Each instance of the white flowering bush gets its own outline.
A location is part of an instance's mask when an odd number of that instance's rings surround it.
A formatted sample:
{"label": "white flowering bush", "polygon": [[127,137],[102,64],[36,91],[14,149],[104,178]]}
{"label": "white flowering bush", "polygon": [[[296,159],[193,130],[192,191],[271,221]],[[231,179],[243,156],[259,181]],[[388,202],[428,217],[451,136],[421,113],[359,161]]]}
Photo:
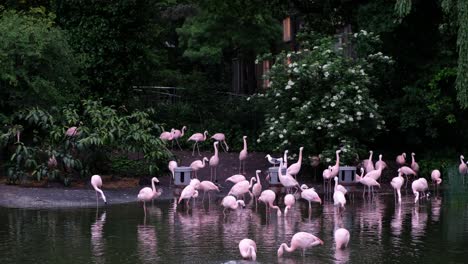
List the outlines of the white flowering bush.
{"label": "white flowering bush", "polygon": [[342,48],[334,48],[335,39],[326,37],[314,40],[309,40],[302,43],[303,50],[295,52],[283,52],[274,58],[275,62],[266,78],[270,78],[270,87],[262,94],[257,94],[254,100],[261,100],[267,107],[265,119],[265,128],[256,142],[268,144],[272,150],[280,151],[287,148],[292,149],[303,145],[310,154],[322,153],[324,160],[328,159],[334,162],[335,150],[341,146],[343,159],[349,164],[356,156],[360,149],[365,149],[365,145],[372,141],[379,132],[385,128],[385,122],[379,112],[379,105],[372,97],[370,91],[379,81],[373,74],[375,67],[392,63],[392,59],[372,49],[372,43],[378,41],[377,37],[371,33],[363,31],[350,36],[354,41],[356,58],[343,56]]}

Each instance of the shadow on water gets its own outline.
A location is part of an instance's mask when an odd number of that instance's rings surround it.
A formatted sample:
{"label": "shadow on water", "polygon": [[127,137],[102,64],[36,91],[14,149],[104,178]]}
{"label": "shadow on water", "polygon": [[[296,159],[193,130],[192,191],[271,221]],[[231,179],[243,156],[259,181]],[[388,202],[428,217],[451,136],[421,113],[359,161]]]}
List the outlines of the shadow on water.
{"label": "shadow on water", "polygon": [[[184,206],[175,206],[175,201],[155,201],[153,205],[148,205],[146,218],[140,204],[113,205],[103,209],[88,208],[55,210],[32,210],[0,208],[0,263],[200,263],[250,263],[241,259],[238,247],[239,241],[244,238],[250,238],[257,242],[257,262],[269,263],[413,263],[464,262],[466,249],[468,245],[468,198],[466,188],[454,172],[447,172],[447,184],[441,192],[415,205],[411,191],[404,191],[401,205],[396,204],[393,195],[381,194],[370,200],[359,199],[357,194],[355,201],[347,204],[345,211],[339,211],[331,201],[325,201],[323,205],[313,204],[310,216],[308,203],[298,200],[287,216],[277,216],[274,209],[266,216],[264,204],[259,203],[257,210],[253,204],[245,208],[230,212],[227,218],[223,216],[220,200],[202,203],[198,199],[188,211]],[[289,244],[293,235],[300,231],[310,232],[323,240],[324,245],[308,249],[304,258],[300,251],[286,252],[282,258],[277,259],[277,250],[282,242]],[[347,228],[351,235],[349,247],[343,250],[335,249],[333,234],[337,228]],[[280,202],[280,206],[284,211],[284,204]]]}

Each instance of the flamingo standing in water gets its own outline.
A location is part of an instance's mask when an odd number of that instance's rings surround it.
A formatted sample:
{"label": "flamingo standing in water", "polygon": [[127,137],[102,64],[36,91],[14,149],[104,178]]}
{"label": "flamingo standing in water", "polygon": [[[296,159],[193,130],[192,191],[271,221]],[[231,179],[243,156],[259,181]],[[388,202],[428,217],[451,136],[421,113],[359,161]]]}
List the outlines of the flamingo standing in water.
{"label": "flamingo standing in water", "polygon": [[282,174],[283,162],[281,159],[280,164],[278,171],[278,177],[280,182],[286,189],[288,191],[292,188],[297,187],[299,190],[300,188],[300,187],[297,181],[292,176],[288,174],[284,175]]}
{"label": "flamingo standing in water", "polygon": [[302,198],[308,201],[309,205],[309,215],[311,212],[311,202],[317,202],[321,204],[322,202],[318,194],[316,193],[314,188],[308,188],[308,186],[304,184],[300,186],[302,191],[301,194],[301,198]]}
{"label": "flamingo standing in water", "polygon": [[266,207],[266,215],[268,214],[269,208],[272,208],[277,210],[277,215],[280,216],[281,216],[281,211],[279,207],[278,206],[274,206],[273,203],[274,202],[276,198],[276,193],[271,190],[264,190],[261,194],[258,200],[265,203]]}
{"label": "flamingo standing in water", "polygon": [[441,174],[439,170],[436,169],[431,172],[431,178],[434,185],[434,189],[438,188],[438,186],[442,183]]}
{"label": "flamingo standing in water", "polygon": [[382,169],[382,170],[386,168],[387,167],[387,163],[386,165],[385,161],[382,160],[382,156],[380,153],[379,158],[380,159],[376,162],[375,167],[377,170],[380,166]]}
{"label": "flamingo standing in water", "polygon": [[220,192],[219,188],[213,182],[209,181],[203,181],[198,185],[198,189],[203,191],[204,192],[202,200],[203,203],[206,192],[208,192],[209,200],[210,202],[210,193],[211,191],[215,191]]}
{"label": "flamingo standing in water", "polygon": [[197,148],[199,156],[201,156],[199,149],[198,143],[201,142],[205,141],[208,133],[208,131],[204,131],[204,133],[196,133],[191,136],[187,141],[193,141],[195,142],[193,146],[192,156],[194,156],[195,145]]}
{"label": "flamingo standing in water", "polygon": [[295,179],[296,177],[296,176],[299,172],[301,168],[302,160],[303,147],[300,147],[299,152],[299,157],[297,162],[291,165],[290,166],[287,170],[287,174],[294,176]]}
{"label": "flamingo standing in water", "polygon": [[337,204],[340,208],[344,209],[344,207],[346,203],[346,199],[344,195],[341,191],[335,190],[333,196],[334,203],[335,207]]}
{"label": "flamingo standing in water", "polygon": [[198,192],[195,188],[195,187],[191,185],[187,185],[182,191],[177,204],[180,204],[181,201],[185,199],[187,199],[186,204],[188,210],[189,204],[189,202],[191,198],[197,198],[198,196]]}
{"label": "flamingo standing in water", "polygon": [[239,170],[239,175],[241,172],[242,165],[244,162],[244,167],[243,174],[247,174],[245,172],[245,161],[247,157],[248,152],[247,151],[247,140],[246,142],[247,136],[243,136],[243,141],[244,145],[243,146],[243,150],[240,152],[239,157],[239,163],[240,161]]}
{"label": "flamingo standing in water", "polygon": [[155,177],[153,177],[151,181],[152,183],[152,188],[146,187],[145,187],[142,189],[140,191],[137,197],[139,201],[141,201],[143,202],[144,214],[146,218],[146,208],[145,203],[150,201],[157,196],[160,196],[162,192],[161,189],[158,193],[156,190],[155,186],[155,182],[157,183],[160,181]]}
{"label": "flamingo standing in water", "polygon": [[232,186],[228,194],[228,195],[232,195],[238,198],[242,195],[243,196],[246,194],[244,193],[249,193],[252,198],[253,194],[249,191],[252,186],[255,179],[253,176],[250,181],[250,184],[248,180],[241,181]]}
{"label": "flamingo standing in water", "polygon": [[229,209],[235,210],[239,208],[239,205],[243,207],[245,207],[245,202],[242,200],[236,200],[236,198],[234,196],[228,195],[227,196],[223,198],[222,203],[221,203],[224,208],[223,211],[224,218],[226,216],[225,211]]}
{"label": "flamingo standing in water", "polygon": [[[415,202],[416,204],[419,200],[420,196],[420,192],[422,192],[424,193],[428,188],[427,182],[425,178],[420,178],[414,181],[413,180],[412,187],[413,193],[415,196],[414,204]],[[420,198],[424,198],[424,195],[423,197]]]}
{"label": "flamingo standing in water", "polygon": [[168,168],[170,171],[172,175],[172,179],[174,182],[175,178],[175,168],[179,167],[178,166],[177,162],[172,160],[172,162],[171,160],[168,164]]}
{"label": "flamingo standing in water", "polygon": [[402,166],[400,169],[402,174],[406,176],[407,181],[406,182],[405,188],[407,188],[408,180],[408,175],[411,175],[416,176],[417,173],[413,170],[407,166]]}
{"label": "flamingo standing in water", "polygon": [[260,195],[262,191],[262,186],[260,180],[259,174],[261,173],[261,170],[256,170],[256,182],[253,186],[252,189],[252,193],[255,200],[255,205],[257,209],[257,202],[258,198]]}
{"label": "flamingo standing in water", "polygon": [[229,177],[225,180],[225,182],[229,182],[228,181],[233,183],[234,184],[238,183],[238,182],[246,180],[245,176],[240,174],[237,174],[233,175]]}
{"label": "flamingo standing in water", "polygon": [[214,172],[215,182],[217,182],[217,179],[216,170],[219,163],[218,149],[217,147],[219,143],[219,141],[217,141],[213,144],[215,152],[213,156],[211,157],[209,161],[210,171],[210,180],[213,181],[213,170]]}
{"label": "flamingo standing in water", "polygon": [[240,241],[239,246],[240,253],[244,260],[245,259],[252,260],[252,261],[256,261],[256,249],[257,251],[256,243],[252,240],[247,238]]}
{"label": "flamingo standing in water", "polygon": [[306,249],[315,246],[319,245],[323,245],[323,241],[317,237],[309,233],[305,232],[297,232],[292,238],[291,243],[291,247],[289,247],[286,243],[282,243],[279,248],[277,252],[278,257],[282,257],[284,249],[288,252],[292,252],[299,248],[302,249],[302,254],[304,257]]}
{"label": "flamingo standing in water", "polygon": [[464,160],[464,156],[462,155],[460,155],[460,162],[461,162],[459,166],[459,173],[461,174],[463,183],[464,185],[464,180],[466,173],[467,175],[468,169],[467,164],[465,164]]}
{"label": "flamingo standing in water", "polygon": [[396,159],[397,164],[401,167],[402,166],[405,164],[406,160],[406,153],[403,152],[402,154],[397,156]]}
{"label": "flamingo standing in water", "polygon": [[419,166],[417,162],[416,162],[414,157],[415,155],[415,153],[411,153],[412,159],[412,161],[411,166],[410,164],[412,170],[417,173],[419,172]]}
{"label": "flamingo standing in water", "polygon": [[[223,143],[222,145],[221,143],[221,146],[225,152],[228,152],[229,150],[229,148],[225,140],[225,135],[222,133],[217,133],[215,134],[210,138],[213,139],[219,142]],[[225,146],[226,147],[225,149],[223,145],[224,144]]]}
{"label": "flamingo standing in water", "polygon": [[106,205],[107,203],[106,198],[103,192],[100,188],[102,187],[102,180],[100,176],[98,175],[93,175],[91,178],[91,184],[94,189],[95,189],[96,193],[96,203],[98,206],[98,193],[100,193],[103,200]]}
{"label": "flamingo standing in water", "polygon": [[[331,192],[331,179],[333,178],[331,172],[332,172],[332,168],[330,165],[328,168],[324,170],[322,175],[323,177],[323,187],[324,191],[326,194],[330,192]],[[327,183],[328,181],[328,185]]]}
{"label": "flamingo standing in water", "polygon": [[394,188],[394,192],[398,197],[398,203],[401,203],[401,188],[404,182],[404,178],[402,176],[401,169],[398,169],[398,176],[393,178],[391,182],[391,186]]}
{"label": "flamingo standing in water", "polygon": [[199,170],[205,167],[206,164],[205,161],[207,162],[209,161],[207,157],[204,157],[203,160],[197,160],[191,163],[190,166],[194,172],[194,177],[197,178],[198,174],[197,176],[198,170]]}
{"label": "flamingo standing in water", "polygon": [[369,189],[369,195],[374,192],[371,192],[371,188],[373,188],[373,186],[378,186],[380,189],[380,184],[374,179],[372,177],[368,177],[364,176],[365,177],[360,177],[356,178],[357,181],[364,185],[363,198],[365,197],[366,185]]}
{"label": "flamingo standing in water", "polygon": [[287,214],[289,209],[290,210],[295,203],[295,199],[294,195],[290,194],[287,194],[284,198],[284,202],[286,206],[284,211],[285,217]]}
{"label": "flamingo standing in water", "polygon": [[[377,170],[374,170],[367,173],[364,177],[368,177],[372,178],[377,181],[381,176],[382,172],[383,166],[379,166]],[[381,154],[380,157],[382,156]]]}
{"label": "flamingo standing in water", "polygon": [[174,142],[174,140],[175,140],[177,144],[178,145],[180,150],[182,150],[178,142],[178,139],[184,136],[184,131],[187,129],[186,126],[183,126],[181,130],[175,129],[173,131],[173,137],[172,146]]}
{"label": "flamingo standing in water", "polygon": [[350,238],[350,234],[348,230],[344,228],[340,228],[335,231],[334,236],[336,247],[336,249],[342,249],[346,248],[349,242]]}
{"label": "flamingo standing in water", "polygon": [[339,191],[343,193],[345,196],[347,192],[347,190],[343,185],[339,184],[338,183],[338,177],[334,177],[335,184],[334,191]]}
{"label": "flamingo standing in water", "polygon": [[372,160],[373,152],[371,149],[370,152],[369,150],[370,155],[368,160],[364,160],[363,163],[363,165],[365,168],[366,173],[368,173],[374,170],[375,170],[375,168]]}

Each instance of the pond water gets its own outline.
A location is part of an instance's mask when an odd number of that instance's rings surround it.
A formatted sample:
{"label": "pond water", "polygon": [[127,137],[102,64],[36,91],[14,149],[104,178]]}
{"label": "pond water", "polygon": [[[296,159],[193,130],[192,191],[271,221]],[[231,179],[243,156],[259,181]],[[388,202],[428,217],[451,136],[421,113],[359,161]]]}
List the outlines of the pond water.
{"label": "pond water", "polygon": [[[353,202],[348,203],[344,212],[340,215],[330,200],[325,200],[323,205],[314,205],[309,219],[308,206],[304,201],[298,201],[288,217],[278,217],[273,213],[266,219],[264,205],[259,205],[257,211],[249,205],[244,210],[232,211],[225,219],[219,203],[197,200],[190,211],[181,205],[175,208],[173,201],[156,201],[148,207],[148,214],[145,219],[141,204],[112,205],[105,208],[91,208],[48,210],[36,210],[0,208],[0,263],[213,263],[231,263],[242,262],[238,248],[239,241],[244,238],[250,238],[257,242],[257,261],[267,263],[465,263],[468,250],[468,200],[466,195],[445,195],[437,198],[433,197],[419,205],[414,205],[412,196],[409,192],[403,197],[402,206],[395,206],[393,195],[377,195],[374,200],[364,200],[358,194]],[[278,246],[284,242],[289,243],[293,234],[300,231],[310,232],[323,240],[325,245],[308,249],[304,258],[300,251],[286,252],[282,258],[277,258]],[[351,233],[350,246],[345,250],[334,250],[333,231],[339,227],[346,227]]]}

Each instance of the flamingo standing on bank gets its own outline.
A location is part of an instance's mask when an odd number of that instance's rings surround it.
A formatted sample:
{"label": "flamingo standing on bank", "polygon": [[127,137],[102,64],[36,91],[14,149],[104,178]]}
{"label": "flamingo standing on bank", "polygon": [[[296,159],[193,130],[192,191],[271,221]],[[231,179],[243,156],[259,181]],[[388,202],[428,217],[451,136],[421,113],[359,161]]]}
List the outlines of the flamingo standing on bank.
{"label": "flamingo standing on bank", "polygon": [[181,201],[185,199],[187,199],[186,204],[188,210],[189,207],[189,202],[191,198],[197,198],[198,196],[198,192],[195,188],[195,187],[191,185],[187,185],[182,191],[177,204],[180,204]]}
{"label": "flamingo standing on bank", "polygon": [[172,160],[172,162],[171,160],[168,164],[168,168],[172,175],[172,180],[175,181],[175,168],[179,167],[178,166],[177,162]]}
{"label": "flamingo standing on bank", "polygon": [[309,233],[305,232],[297,232],[292,238],[291,243],[291,247],[289,247],[286,243],[282,243],[279,248],[277,252],[278,257],[282,257],[283,255],[283,251],[285,250],[288,252],[292,252],[299,248],[300,249],[302,249],[302,254],[304,257],[306,249],[315,246],[319,245],[323,245],[323,241],[317,237]]}
{"label": "flamingo standing on bank", "polygon": [[[412,187],[413,193],[415,196],[414,204],[415,202],[416,204],[419,200],[420,196],[420,192],[422,192],[424,193],[428,188],[427,182],[425,178],[420,178],[414,181],[413,180]],[[420,198],[424,198],[424,195],[423,197]]]}
{"label": "flamingo standing on bank", "polygon": [[219,187],[212,182],[210,181],[203,181],[199,184],[198,189],[203,191],[204,192],[203,194],[202,203],[204,200],[206,192],[208,192],[209,200],[210,203],[210,192],[215,191],[220,192]]}
{"label": "flamingo standing on bank", "polygon": [[283,162],[281,159],[280,164],[278,171],[278,176],[280,183],[287,189],[285,190],[289,190],[292,188],[297,187],[299,190],[300,188],[300,187],[297,181],[292,176],[288,174],[284,175],[282,174]]}
{"label": "flamingo standing on bank", "polygon": [[295,203],[295,199],[294,195],[290,194],[287,194],[284,198],[284,203],[286,206],[284,211],[285,217],[287,214],[289,209],[290,210]]}
{"label": "flamingo standing on bank", "polygon": [[217,141],[213,144],[215,152],[213,156],[211,157],[209,161],[210,171],[210,180],[213,181],[213,175],[214,173],[215,182],[217,182],[217,177],[216,170],[219,163],[218,148],[219,141]]}
{"label": "flamingo standing on bank", "polygon": [[106,198],[103,192],[100,188],[102,187],[102,180],[100,176],[98,175],[93,175],[91,178],[91,184],[94,189],[95,189],[96,193],[96,203],[98,206],[98,193],[100,193],[103,200],[106,205],[107,203]]}
{"label": "flamingo standing on bank", "polygon": [[237,182],[245,181],[246,179],[244,175],[238,174],[234,174],[236,175],[233,175],[229,177],[225,180],[225,182],[229,182],[228,181],[233,183],[234,184],[239,183]]}
{"label": "flamingo standing on bank", "polygon": [[180,150],[182,150],[179,144],[178,139],[184,136],[184,131],[187,129],[186,126],[183,126],[181,130],[175,129],[173,131],[173,136],[172,147],[175,139],[176,142],[177,144],[178,145]]}
{"label": "flamingo standing on bank", "polygon": [[194,177],[197,178],[198,178],[197,176],[198,170],[199,170],[205,167],[206,163],[207,162],[209,161],[207,157],[204,157],[203,160],[199,160],[193,161],[190,165],[194,173]]}
{"label": "flamingo standing on bank", "polygon": [[402,174],[406,176],[406,183],[405,188],[407,188],[408,180],[408,175],[411,175],[416,176],[417,173],[409,167],[407,166],[402,166],[400,169]]}
{"label": "flamingo standing on bank", "polygon": [[239,246],[240,253],[243,259],[247,259],[249,260],[256,261],[256,249],[257,251],[256,243],[252,240],[247,238],[240,241]]}
{"label": "flamingo standing on bank", "polygon": [[434,189],[438,188],[438,186],[442,183],[441,174],[439,170],[436,169],[431,172],[431,178],[434,185]]}
{"label": "flamingo standing on bank", "polygon": [[382,169],[382,170],[386,168],[387,167],[387,163],[386,165],[385,161],[382,160],[382,155],[379,155],[379,160],[376,162],[375,167],[377,170],[380,166]]}
{"label": "flamingo standing on bank", "polygon": [[308,188],[308,186],[304,184],[300,186],[302,191],[301,194],[301,198],[302,198],[308,201],[309,205],[309,214],[311,211],[311,202],[317,202],[320,204],[322,204],[322,202],[318,194],[316,193],[314,188]]}
{"label": "flamingo standing on bank", "polygon": [[365,168],[366,173],[368,173],[374,170],[375,170],[374,164],[372,160],[373,152],[371,149],[370,152],[369,150],[370,155],[368,160],[364,160],[363,163],[363,165]]}
{"label": "flamingo standing on bank", "polygon": [[464,176],[467,174],[468,170],[467,164],[465,164],[464,160],[464,156],[462,155],[460,155],[460,162],[461,162],[459,166],[459,173],[461,174],[463,181],[464,184]]}
{"label": "flamingo standing on bank", "polygon": [[[73,137],[78,136],[79,133],[78,128],[79,127],[73,126],[69,128],[68,128],[65,134],[65,135],[69,137]],[[19,140],[19,134],[17,136],[18,138],[18,142]]]}
{"label": "flamingo standing on bank", "polygon": [[235,210],[239,208],[239,205],[243,207],[245,207],[245,202],[242,200],[236,200],[236,198],[234,196],[228,195],[227,196],[223,198],[222,203],[221,203],[224,208],[223,211],[224,218],[226,216],[225,211],[229,209]]}
{"label": "flamingo standing on bank", "polygon": [[411,166],[410,164],[412,170],[417,173],[419,172],[419,166],[417,162],[416,162],[414,157],[415,155],[415,153],[411,153],[412,159],[412,161]]}
{"label": "flamingo standing on bank", "polygon": [[391,182],[392,183],[390,183],[394,190],[394,193],[397,195],[394,197],[398,196],[398,203],[402,204],[401,203],[401,188],[404,182],[404,178],[402,176],[401,169],[398,169],[398,176],[393,178]]}
{"label": "flamingo standing on bank", "polygon": [[396,159],[397,164],[401,167],[402,165],[403,167],[406,161],[406,153],[403,152],[402,154],[397,156]]}
{"label": "flamingo standing on bank", "polygon": [[160,196],[162,193],[162,191],[160,189],[157,193],[155,186],[155,182],[157,183],[160,181],[155,177],[154,177],[151,179],[152,187],[153,188],[145,187],[142,189],[140,191],[137,197],[138,201],[142,201],[143,202],[144,214],[146,218],[146,208],[145,203],[150,201],[156,197],[156,196]]}
{"label": "flamingo standing on bank", "polygon": [[173,140],[173,135],[174,137],[173,131],[174,133],[174,129],[170,129],[172,130],[170,132],[164,131],[161,133],[159,138],[162,140],[171,141]]}
{"label": "flamingo standing on bank", "polygon": [[208,133],[208,131],[204,131],[204,133],[196,133],[191,136],[187,141],[194,141],[192,156],[194,156],[195,145],[197,148],[199,156],[201,156],[199,149],[198,143],[201,142],[205,141]]}
{"label": "flamingo standing on bank", "polygon": [[299,172],[301,168],[302,160],[303,147],[300,147],[299,152],[299,157],[297,162],[291,165],[290,166],[287,170],[287,174],[292,175],[295,179],[296,177],[296,176]]}
{"label": "flamingo standing on bank", "polygon": [[261,173],[261,170],[256,170],[256,183],[253,185],[252,189],[252,193],[255,200],[255,205],[257,209],[257,202],[258,198],[261,194],[262,190],[262,186],[260,180],[259,174]]}
{"label": "flamingo standing on bank", "polygon": [[[225,140],[225,135],[222,133],[217,133],[215,134],[210,138],[213,139],[219,142],[223,143],[222,145],[221,143],[221,146],[225,152],[228,152],[229,150],[229,148]],[[225,149],[223,145],[224,144],[225,146],[226,147]]]}
{"label": "flamingo standing on bank", "polygon": [[241,172],[242,165],[244,162],[244,167],[243,174],[247,174],[245,172],[245,161],[247,157],[248,152],[247,151],[247,140],[246,142],[247,136],[243,136],[243,150],[240,152],[239,157],[239,175]]}
{"label": "flamingo standing on bank", "polygon": [[250,184],[248,180],[241,181],[232,186],[228,194],[228,195],[232,195],[238,198],[245,195],[245,193],[249,193],[252,198],[253,194],[249,191],[252,186],[255,179],[253,176],[250,181]]}
{"label": "flamingo standing on bank", "polygon": [[348,230],[344,228],[340,228],[335,231],[334,236],[336,247],[336,249],[342,249],[346,248],[349,242],[350,238],[350,234]]}
{"label": "flamingo standing on bank", "polygon": [[276,198],[276,193],[271,190],[264,190],[261,194],[258,200],[265,203],[266,207],[266,217],[268,214],[269,208],[272,208],[277,210],[277,215],[280,216],[281,216],[281,211],[279,207],[274,205],[273,204]]}

